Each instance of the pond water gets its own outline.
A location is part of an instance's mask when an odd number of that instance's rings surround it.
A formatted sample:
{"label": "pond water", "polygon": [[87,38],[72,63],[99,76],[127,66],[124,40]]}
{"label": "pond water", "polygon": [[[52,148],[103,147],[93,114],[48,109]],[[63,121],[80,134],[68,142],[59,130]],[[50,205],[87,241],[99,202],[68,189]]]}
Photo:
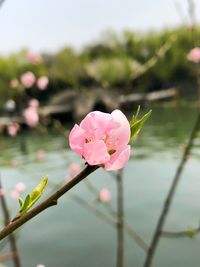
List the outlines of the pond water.
{"label": "pond water", "polygon": [[[132,148],[132,157],[124,170],[125,218],[138,234],[148,243],[150,242],[163,202],[182,154],[181,145],[186,142],[196,117],[196,110],[187,108],[154,108],[152,117],[143,129],[139,137]],[[48,267],[114,267],[116,260],[116,232],[114,228],[96,216],[83,206],[79,204],[68,194],[61,199],[58,206],[51,208],[29,222],[16,233],[22,262],[24,267],[34,267],[40,263]],[[0,159],[2,180],[7,192],[7,198],[11,214],[14,216],[18,208],[18,203],[10,197],[10,192],[16,183],[22,181],[27,185],[27,191],[34,187],[42,176],[48,174],[50,182],[61,183],[68,175],[68,167],[70,163],[77,162],[84,164],[79,157],[67,149],[67,142],[62,133],[54,130],[46,131],[42,128],[37,131],[25,131],[16,138],[0,137],[0,146],[1,150]],[[199,164],[200,150],[200,143],[197,137],[191,156],[185,167],[184,172],[165,226],[165,230],[177,231],[184,230],[190,227],[197,227],[200,220],[200,168]],[[172,239],[162,238],[155,256],[154,266],[171,267],[198,267],[200,260],[200,235],[193,238]],[[146,253],[126,234],[125,247],[125,267],[141,267]],[[89,182],[99,189],[106,187],[112,192],[112,198],[111,205],[116,209],[116,184],[111,174],[99,169],[88,178]],[[101,204],[97,202],[95,197],[84,181],[71,191],[108,215],[107,209]],[[41,162],[37,158],[37,153],[40,149],[45,151],[46,156]],[[9,248],[5,247],[1,252],[5,252]],[[52,190],[50,184],[47,194]],[[6,262],[7,266],[12,266],[10,262]],[[0,217],[2,223],[2,212]]]}

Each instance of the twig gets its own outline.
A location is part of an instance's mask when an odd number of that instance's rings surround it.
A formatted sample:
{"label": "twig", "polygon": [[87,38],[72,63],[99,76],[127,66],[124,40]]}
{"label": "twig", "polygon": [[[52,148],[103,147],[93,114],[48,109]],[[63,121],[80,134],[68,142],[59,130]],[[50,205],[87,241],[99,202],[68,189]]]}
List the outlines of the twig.
{"label": "twig", "polygon": [[[17,246],[15,235],[12,232],[8,237],[10,244],[11,250],[13,254],[13,258],[12,256],[13,262],[15,267],[20,267],[22,266],[21,263]],[[4,216],[4,222],[5,226],[9,223],[10,219],[10,217],[7,205],[6,200],[4,196],[4,194],[1,194],[0,200],[1,202],[2,209]],[[2,189],[1,177],[0,180],[0,189]]]}
{"label": "twig", "polygon": [[200,226],[198,227],[193,229],[193,228],[187,230],[175,232],[169,231],[162,231],[162,237],[171,238],[175,238],[190,237],[190,238],[195,236],[196,234],[200,233]]}
{"label": "twig", "polygon": [[93,166],[87,165],[80,173],[66,184],[60,188],[57,192],[54,193],[49,197],[34,208],[25,214],[18,218],[14,218],[0,233],[0,241],[25,223],[33,218],[43,211],[52,206],[57,205],[57,200],[61,197],[72,188],[97,169],[100,167],[96,166]]}
{"label": "twig", "polygon": [[182,172],[193,145],[193,142],[196,136],[196,134],[199,129],[200,125],[200,113],[198,113],[198,115],[192,131],[188,142],[184,152],[180,163],[178,167],[173,180],[169,191],[167,196],[157,224],[149,249],[147,256],[145,260],[144,267],[149,267],[152,265],[152,261],[159,241],[161,236],[163,227],[170,208],[176,190],[181,177]]}
{"label": "twig", "polygon": [[116,177],[117,185],[117,262],[116,266],[119,267],[123,267],[124,265],[124,211],[123,202],[124,198],[123,193],[123,183],[122,170],[119,170],[117,173]]}
{"label": "twig", "polygon": [[4,261],[15,258],[16,257],[16,253],[12,252],[11,253],[7,253],[2,255],[0,255],[0,261]]}

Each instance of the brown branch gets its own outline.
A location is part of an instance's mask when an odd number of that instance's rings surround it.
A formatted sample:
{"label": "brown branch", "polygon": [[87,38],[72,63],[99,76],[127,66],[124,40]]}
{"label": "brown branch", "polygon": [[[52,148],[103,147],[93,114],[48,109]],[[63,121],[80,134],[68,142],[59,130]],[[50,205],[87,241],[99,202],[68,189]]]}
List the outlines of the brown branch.
{"label": "brown branch", "polygon": [[198,113],[198,115],[192,131],[188,142],[184,152],[180,163],[178,167],[173,180],[169,191],[167,196],[162,210],[151,242],[150,247],[145,260],[144,267],[149,267],[152,265],[152,261],[159,241],[161,236],[163,227],[170,208],[172,203],[173,198],[179,182],[181,177],[182,172],[193,145],[193,142],[199,129],[200,125],[200,113]]}
{"label": "brown branch", "polygon": [[17,229],[25,223],[27,222],[40,213],[50,207],[56,205],[59,198],[61,197],[72,188],[97,169],[100,167],[96,166],[93,166],[87,165],[80,173],[57,191],[54,193],[49,197],[27,213],[16,219],[16,218],[7,225],[0,233],[0,240],[1,240]]}
{"label": "brown branch", "polygon": [[123,267],[124,265],[124,211],[123,202],[124,198],[123,193],[123,183],[122,170],[119,170],[117,173],[116,177],[117,185],[117,261],[116,266],[119,267]]}
{"label": "brown branch", "polygon": [[[12,256],[13,262],[15,267],[20,267],[22,266],[21,263],[17,246],[17,244],[15,236],[12,232],[8,237],[10,243],[10,247],[13,254],[13,258]],[[4,198],[4,194],[1,194],[0,200],[2,208],[2,209],[4,216],[4,222],[5,226],[9,223],[10,219],[10,215],[8,209],[5,197]],[[4,188],[2,187],[1,178],[0,180],[0,189]]]}
{"label": "brown branch", "polygon": [[16,253],[12,252],[11,253],[7,253],[2,255],[0,255],[0,261],[4,261],[12,259],[16,257]]}

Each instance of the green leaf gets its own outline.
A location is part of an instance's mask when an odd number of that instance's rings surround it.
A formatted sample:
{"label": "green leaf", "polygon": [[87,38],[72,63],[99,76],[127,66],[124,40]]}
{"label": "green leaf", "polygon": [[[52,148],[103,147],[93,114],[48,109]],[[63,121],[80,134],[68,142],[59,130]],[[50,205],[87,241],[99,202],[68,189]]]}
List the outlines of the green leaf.
{"label": "green leaf", "polygon": [[151,110],[142,117],[141,119],[137,120],[138,114],[139,116],[140,106],[138,106],[138,108],[136,112],[136,115],[133,115],[133,116],[130,123],[131,134],[130,143],[133,142],[133,141],[137,135],[138,135],[144,124],[151,115],[152,111],[153,110]]}
{"label": "green leaf", "polygon": [[24,202],[23,201],[21,198],[19,199],[20,207],[20,212],[18,213],[22,214],[26,213],[38,200],[43,194],[48,182],[48,178],[46,175],[41,181],[33,190],[30,194],[27,195]]}
{"label": "green leaf", "polygon": [[24,202],[22,198],[19,198],[18,201],[20,205],[20,208],[22,208],[24,204]]}
{"label": "green leaf", "polygon": [[196,235],[196,230],[193,228],[189,228],[186,230],[186,234],[191,238],[194,238]]}

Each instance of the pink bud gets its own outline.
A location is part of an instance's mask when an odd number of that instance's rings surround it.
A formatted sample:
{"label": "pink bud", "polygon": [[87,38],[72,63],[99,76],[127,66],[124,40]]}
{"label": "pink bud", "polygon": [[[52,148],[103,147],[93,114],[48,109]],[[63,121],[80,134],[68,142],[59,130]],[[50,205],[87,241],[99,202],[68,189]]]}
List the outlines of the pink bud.
{"label": "pink bud", "polygon": [[18,87],[19,85],[19,81],[17,79],[12,79],[14,80],[11,80],[10,85],[11,89],[12,87],[13,89]]}
{"label": "pink bud", "polygon": [[27,55],[27,60],[31,62],[33,64],[38,64],[42,62],[42,57],[39,55],[32,52],[28,52]]}
{"label": "pink bud", "polygon": [[199,63],[200,61],[200,48],[198,47],[194,48],[189,52],[189,54],[187,55],[187,59],[192,62],[197,63]]}
{"label": "pink bud", "polygon": [[37,86],[39,90],[46,90],[47,87],[49,82],[48,77],[44,76],[40,77],[37,81]]}
{"label": "pink bud", "polygon": [[109,202],[111,199],[111,195],[110,191],[106,188],[102,188],[104,189],[101,189],[99,196],[99,200],[102,202]]}
{"label": "pink bud", "polygon": [[45,267],[45,265],[40,264],[35,267]]}
{"label": "pink bud", "polygon": [[17,135],[17,134],[20,129],[20,125],[19,124],[15,122],[10,122],[12,123],[9,123],[7,130],[8,134],[13,137]]}
{"label": "pink bud", "polygon": [[20,182],[15,185],[15,190],[19,193],[21,193],[25,191],[26,187],[24,183]]}
{"label": "pink bud", "polygon": [[33,128],[37,126],[39,122],[39,117],[38,113],[36,109],[32,107],[28,107],[23,113],[23,115],[25,119],[26,124],[30,127]]}
{"label": "pink bud", "polygon": [[21,76],[21,81],[24,87],[27,88],[31,88],[34,84],[36,80],[35,75],[31,72],[27,72],[22,75]]}

